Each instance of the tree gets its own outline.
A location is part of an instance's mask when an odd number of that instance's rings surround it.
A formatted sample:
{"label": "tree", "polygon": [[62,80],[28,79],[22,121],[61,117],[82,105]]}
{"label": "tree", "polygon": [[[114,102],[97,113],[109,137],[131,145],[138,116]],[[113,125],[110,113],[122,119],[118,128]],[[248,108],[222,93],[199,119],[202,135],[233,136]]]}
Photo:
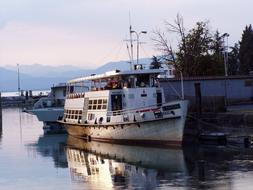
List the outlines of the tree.
{"label": "tree", "polygon": [[239,70],[240,61],[239,60],[239,45],[238,43],[234,43],[236,44],[232,47],[230,47],[231,50],[228,55],[228,74],[230,75],[234,75],[238,74]]}
{"label": "tree", "polygon": [[253,70],[253,35],[252,26],[250,25],[248,26],[246,26],[244,31],[243,32],[241,41],[238,43],[240,43],[239,56],[240,63],[240,67],[239,69],[241,74],[249,74],[249,72]]}
{"label": "tree", "polygon": [[161,59],[159,59],[155,56],[153,56],[152,59],[152,61],[150,65],[150,69],[158,69],[162,67],[162,62],[159,60]]}
{"label": "tree", "polygon": [[186,30],[183,23],[183,18],[178,14],[174,23],[165,22],[167,33],[172,34],[172,33],[177,35],[178,42],[177,47],[177,51],[173,51],[171,45],[168,41],[165,33],[162,33],[158,30],[155,32],[156,38],[153,38],[156,46],[158,50],[160,50],[169,61],[168,63],[172,63],[175,67],[177,73],[182,72],[184,76],[192,76],[215,75],[220,75],[224,74],[224,69],[222,55],[222,41],[218,31],[213,36],[209,29],[209,22],[197,22],[195,26],[190,30]]}
{"label": "tree", "polygon": [[212,66],[212,74],[217,75],[223,75],[225,74],[224,59],[225,47],[224,49],[225,44],[225,40],[223,35],[220,35],[219,31],[217,30],[213,36],[210,48],[211,54],[211,61],[213,65]]}
{"label": "tree", "polygon": [[[183,74],[185,76],[194,76],[205,75],[206,73],[205,69],[209,70],[209,66],[207,58],[211,58],[209,56],[209,47],[212,40],[210,33],[209,34],[208,23],[206,22],[197,22],[195,27],[188,32],[189,33],[185,35],[185,38],[179,47],[179,50],[176,55],[177,55],[177,62],[181,65]],[[202,67],[204,63],[205,67]]]}

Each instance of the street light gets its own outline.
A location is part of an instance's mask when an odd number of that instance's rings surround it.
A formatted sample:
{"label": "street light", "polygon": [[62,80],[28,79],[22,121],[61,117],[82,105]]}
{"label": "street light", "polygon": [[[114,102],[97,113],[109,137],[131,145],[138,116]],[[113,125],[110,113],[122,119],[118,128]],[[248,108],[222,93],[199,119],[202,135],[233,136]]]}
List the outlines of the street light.
{"label": "street light", "polygon": [[129,32],[134,33],[135,33],[137,38],[137,64],[138,66],[139,58],[139,36],[142,34],[147,34],[147,31],[140,31],[138,34],[136,31],[132,30]]}
{"label": "street light", "polygon": [[[228,33],[224,33],[221,37],[223,40],[224,55],[224,63],[225,75],[227,78],[228,74],[227,68],[228,54],[228,40],[229,34]],[[227,40],[227,44],[225,44],[225,37]]]}
{"label": "street light", "polygon": [[[224,85],[225,89],[224,94],[224,102],[226,108],[228,104],[227,99],[227,79],[228,73],[227,69],[228,53],[228,39],[229,35],[228,33],[224,33],[221,37],[223,40],[224,56],[224,62],[225,76]],[[225,44],[225,37],[227,40],[227,44]]]}
{"label": "street light", "polygon": [[18,91],[19,97],[21,95],[20,92],[20,75],[19,68],[19,64],[17,62],[17,67],[18,81]]}

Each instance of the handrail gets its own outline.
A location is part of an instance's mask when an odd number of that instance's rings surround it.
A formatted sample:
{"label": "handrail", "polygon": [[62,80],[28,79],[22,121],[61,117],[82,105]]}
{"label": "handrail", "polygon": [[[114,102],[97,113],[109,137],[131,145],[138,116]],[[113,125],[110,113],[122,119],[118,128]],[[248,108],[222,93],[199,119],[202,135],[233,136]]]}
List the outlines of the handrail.
{"label": "handrail", "polygon": [[[116,115],[114,114],[118,115],[121,115],[129,113],[134,113],[138,111],[146,110],[151,109],[157,109],[155,108],[159,109],[160,108],[156,105],[158,104],[153,105],[144,107],[143,107],[128,109],[119,110],[113,111],[109,111],[108,110],[107,115]],[[163,105],[162,103],[161,106]],[[122,114],[119,114],[120,113]]]}
{"label": "handrail", "polygon": [[[108,114],[113,114],[122,115],[127,113],[131,113],[133,112],[145,110],[152,109],[156,109],[156,108],[158,109],[163,106],[163,105],[168,104],[168,102],[164,103],[161,103],[158,107],[157,104],[144,107],[140,107],[131,109],[118,110],[114,111],[108,111],[107,114],[110,113]],[[180,100],[173,100],[175,101],[170,101],[169,103],[175,102],[177,102]],[[123,114],[118,114],[118,113],[122,113]]]}

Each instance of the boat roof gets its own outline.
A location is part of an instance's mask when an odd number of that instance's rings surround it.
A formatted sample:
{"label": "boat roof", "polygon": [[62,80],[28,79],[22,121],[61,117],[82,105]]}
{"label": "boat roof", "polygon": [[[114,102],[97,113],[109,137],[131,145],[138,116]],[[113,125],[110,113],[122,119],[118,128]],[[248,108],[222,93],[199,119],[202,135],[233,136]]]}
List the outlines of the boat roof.
{"label": "boat roof", "polygon": [[58,83],[58,84],[51,87],[51,89],[64,88],[66,88],[67,84],[65,83]]}
{"label": "boat roof", "polygon": [[89,81],[98,80],[107,79],[116,76],[120,76],[135,75],[152,74],[159,74],[164,72],[163,70],[159,69],[138,69],[140,70],[135,70],[125,71],[115,70],[111,71],[101,74],[95,74],[90,76],[77,78],[71,80],[67,82],[70,83],[76,83],[84,81]]}

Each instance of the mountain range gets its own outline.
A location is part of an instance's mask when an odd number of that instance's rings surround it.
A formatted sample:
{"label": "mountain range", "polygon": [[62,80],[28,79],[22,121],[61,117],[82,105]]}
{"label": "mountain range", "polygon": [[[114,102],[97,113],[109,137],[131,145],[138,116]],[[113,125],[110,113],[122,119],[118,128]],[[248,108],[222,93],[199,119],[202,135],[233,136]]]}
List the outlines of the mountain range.
{"label": "mountain range", "polygon": [[[95,73],[98,74],[117,69],[122,70],[129,70],[129,66],[130,66],[128,61],[119,61],[117,62],[110,62],[103,65],[97,68],[93,69],[87,69],[75,66],[68,65],[62,66],[50,66],[38,64],[28,65],[19,65],[20,87],[23,90],[43,90],[50,89],[50,87],[59,83],[65,82],[71,79],[83,76],[87,76]],[[9,91],[17,91],[18,87],[18,81],[17,66],[5,66],[0,68],[0,91],[4,92]],[[145,65],[149,64],[152,60],[149,58],[144,58],[139,60],[139,63]]]}

